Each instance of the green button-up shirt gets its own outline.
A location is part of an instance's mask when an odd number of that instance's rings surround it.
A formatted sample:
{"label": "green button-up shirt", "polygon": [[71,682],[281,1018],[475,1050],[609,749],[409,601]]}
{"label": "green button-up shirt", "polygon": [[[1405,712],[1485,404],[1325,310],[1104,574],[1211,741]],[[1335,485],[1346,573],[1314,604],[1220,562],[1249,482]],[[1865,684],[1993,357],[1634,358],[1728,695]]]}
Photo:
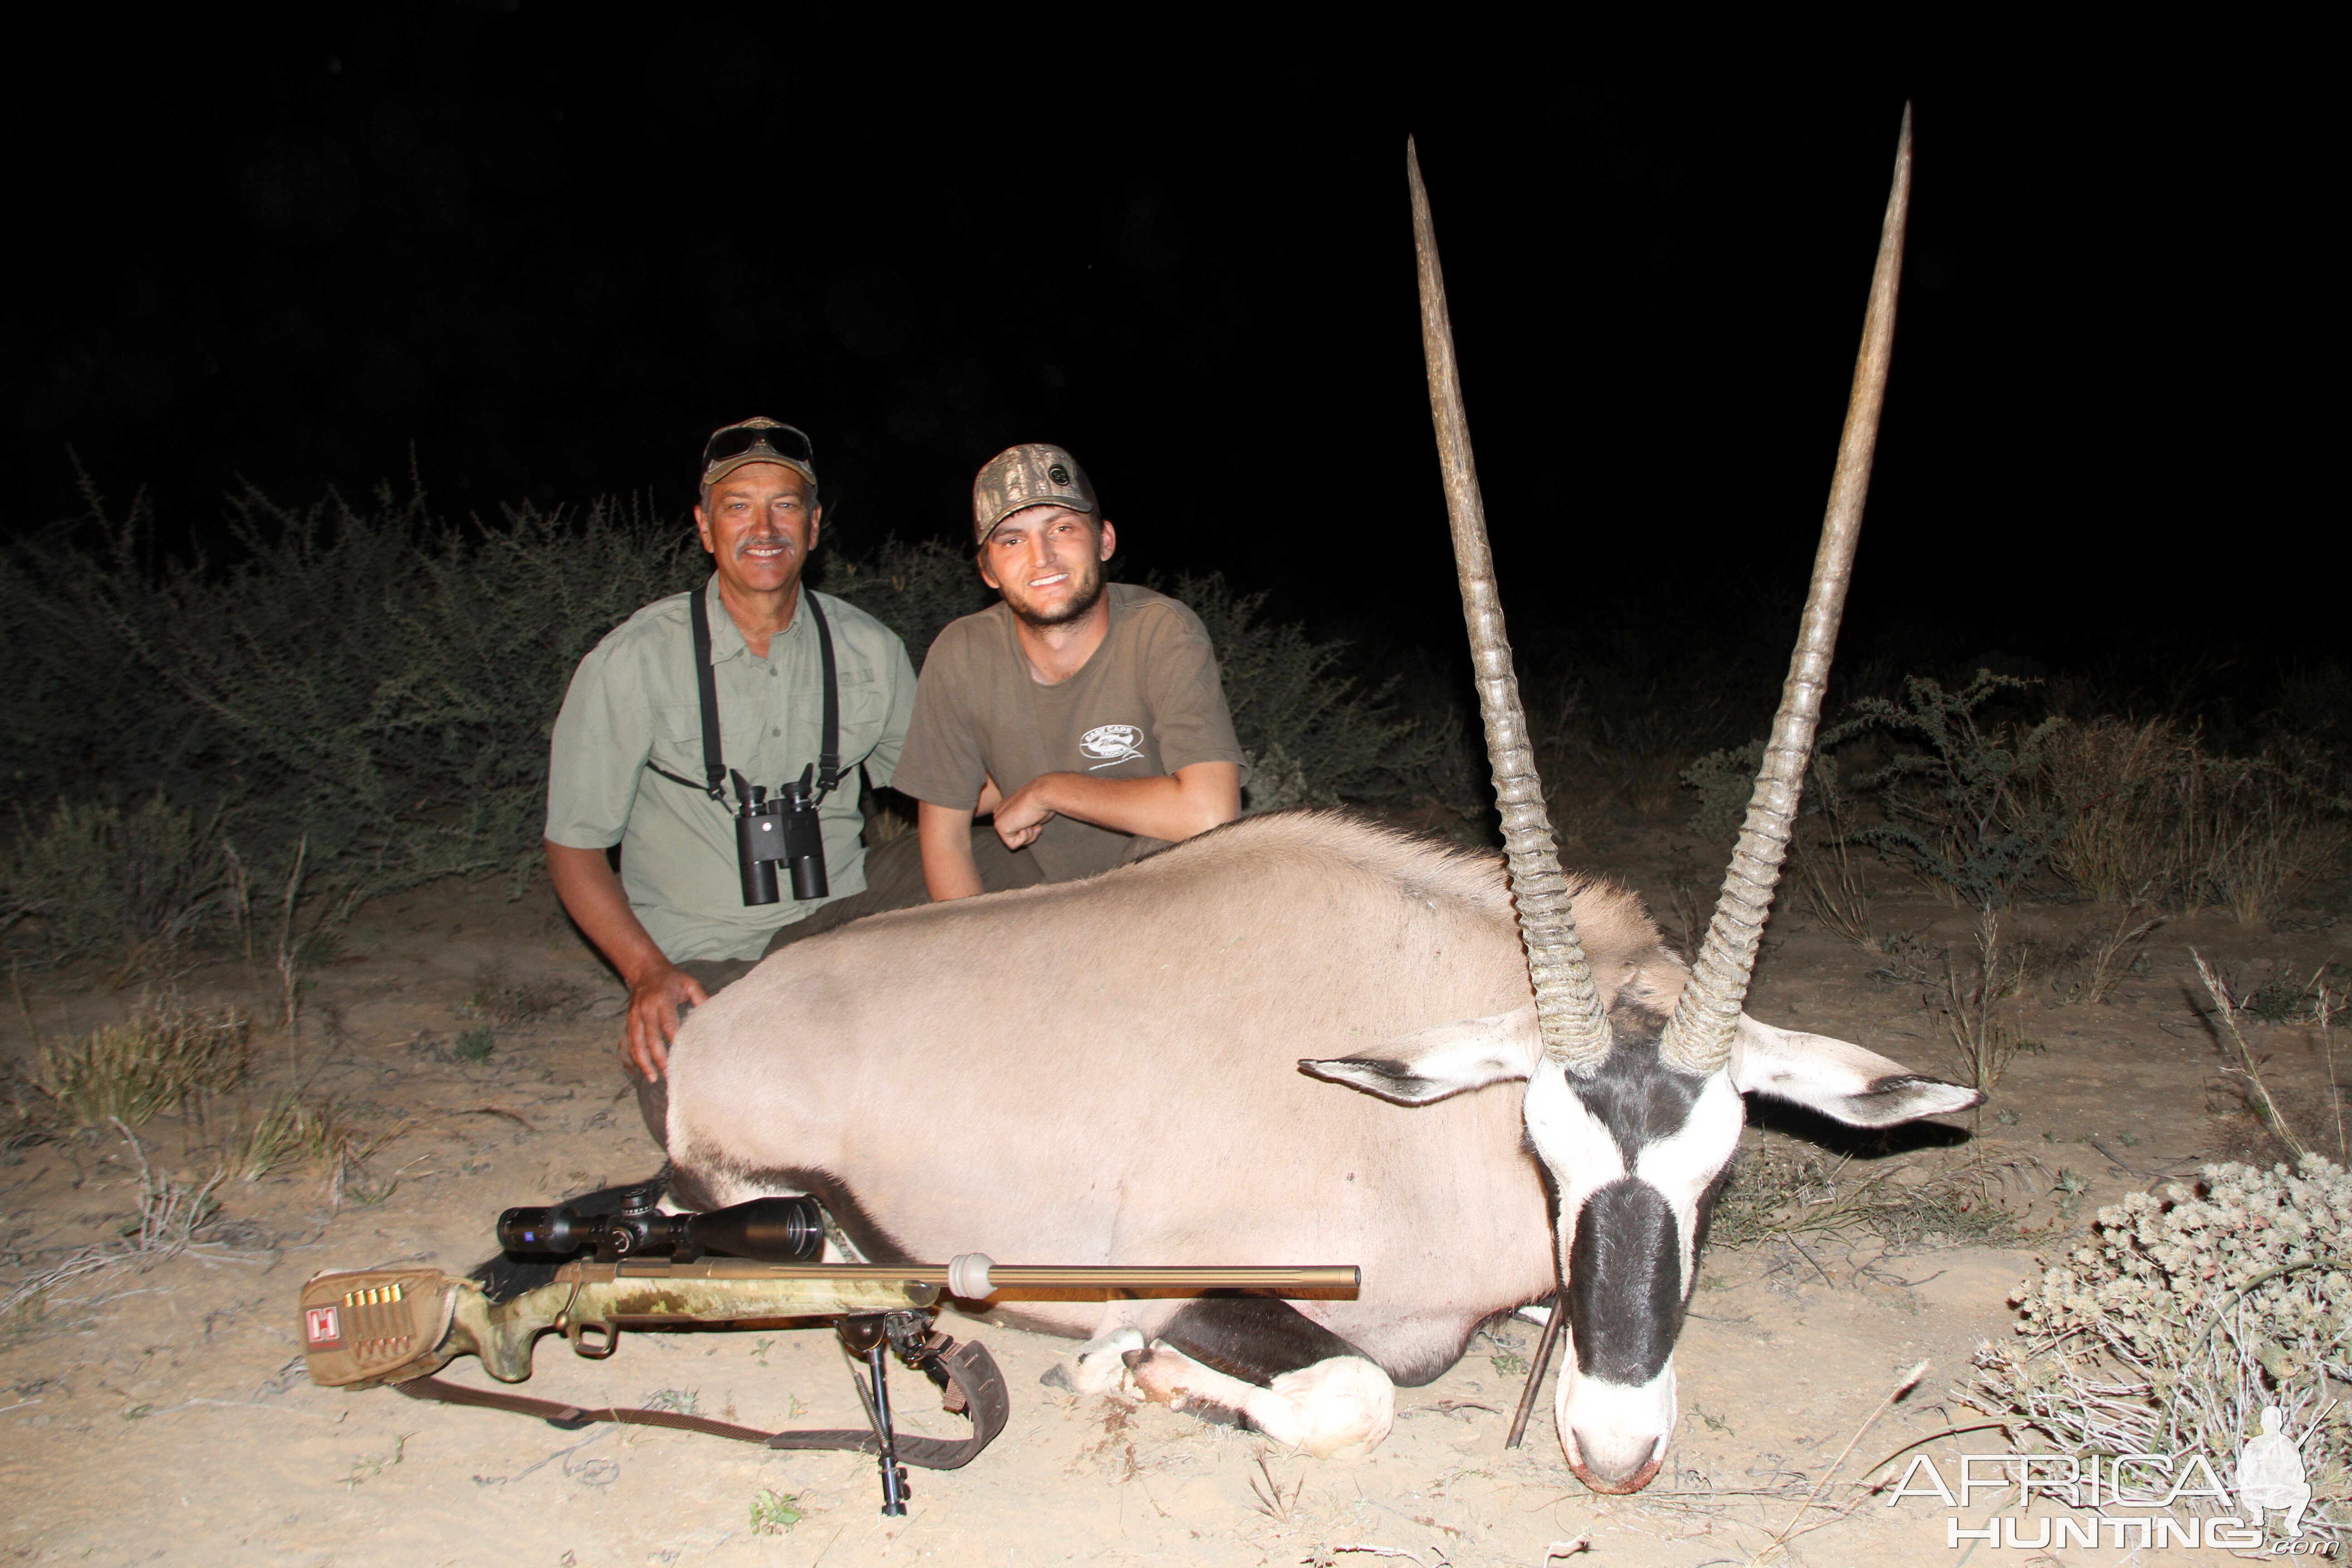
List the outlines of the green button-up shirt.
{"label": "green button-up shirt", "polygon": [[[781,902],[751,908],[742,904],[732,811],[700,790],[664,779],[646,766],[649,761],[686,780],[704,777],[699,705],[686,594],[648,605],[607,636],[580,664],[552,732],[546,838],[587,850],[622,845],[621,878],[631,906],[654,941],[671,961],[757,958],[774,931],[814,911],[823,901],[797,902],[780,866]],[[803,608],[757,658],[720,602],[715,576],[706,595],[725,764],[771,790],[795,781],[818,754],[822,722],[822,664],[815,622]],[[875,618],[832,595],[820,595],[835,641],[840,702],[841,784],[820,808],[831,898],[865,889],[859,770],[877,787],[893,777],[912,710],[916,676],[899,638]]]}

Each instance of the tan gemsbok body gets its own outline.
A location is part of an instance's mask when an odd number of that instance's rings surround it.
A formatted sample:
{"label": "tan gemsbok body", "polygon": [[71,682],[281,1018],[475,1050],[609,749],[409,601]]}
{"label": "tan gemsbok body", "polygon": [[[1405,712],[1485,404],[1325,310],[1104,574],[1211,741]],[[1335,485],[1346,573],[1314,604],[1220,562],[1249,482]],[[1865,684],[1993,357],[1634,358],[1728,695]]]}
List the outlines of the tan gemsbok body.
{"label": "tan gemsbok body", "polygon": [[867,1258],[925,1261],[972,1247],[1001,1259],[1136,1264],[1349,1262],[1363,1269],[1359,1300],[1288,1304],[1257,1300],[999,1305],[987,1314],[1088,1339],[1066,1378],[1205,1405],[1321,1454],[1379,1442],[1392,1419],[1394,1384],[1427,1382],[1456,1360],[1479,1322],[1564,1286],[1571,1338],[1555,1408],[1567,1460],[1595,1489],[1630,1491],[1656,1473],[1676,1415],[1673,1352],[1715,1189],[1736,1150],[1747,1091],[1781,1097],[1867,1127],[1968,1108],[1982,1098],[1844,1043],[1759,1025],[1739,1010],[1797,804],[1859,523],[1885,373],[1909,165],[1908,116],[1812,595],[1755,800],[1694,979],[1631,894],[1559,872],[1531,763],[1486,542],[1426,201],[1412,169],[1432,395],[1507,850],[1505,862],[1318,811],[1245,819],[1097,879],[879,915],[784,950],[692,1016],[673,1053],[667,1143],[683,1195],[716,1204],[786,1192],[819,1195]]}

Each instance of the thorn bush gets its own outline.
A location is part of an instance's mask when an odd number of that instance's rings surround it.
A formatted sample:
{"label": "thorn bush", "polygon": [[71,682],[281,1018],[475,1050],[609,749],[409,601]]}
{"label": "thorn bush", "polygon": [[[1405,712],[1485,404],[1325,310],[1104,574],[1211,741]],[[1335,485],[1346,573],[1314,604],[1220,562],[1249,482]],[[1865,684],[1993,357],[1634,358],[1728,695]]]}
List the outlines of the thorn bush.
{"label": "thorn bush", "polygon": [[2044,748],[2066,721],[2050,717],[2029,726],[1984,721],[1979,712],[2000,692],[2025,689],[2032,683],[1980,669],[1969,685],[1951,692],[1927,676],[1906,677],[1902,700],[1860,697],[1848,709],[1848,725],[1881,728],[1918,745],[1853,784],[1855,789],[1877,795],[1885,821],[1858,830],[1856,837],[1980,911],[2004,909],[2047,860],[2068,826],[2065,811],[2029,787],[2043,764]]}

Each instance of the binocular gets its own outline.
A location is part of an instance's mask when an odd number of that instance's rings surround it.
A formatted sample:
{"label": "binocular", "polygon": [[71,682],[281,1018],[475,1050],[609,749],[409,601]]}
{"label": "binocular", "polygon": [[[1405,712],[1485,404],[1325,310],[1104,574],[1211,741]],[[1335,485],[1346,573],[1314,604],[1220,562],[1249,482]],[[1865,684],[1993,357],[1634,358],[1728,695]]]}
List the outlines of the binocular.
{"label": "binocular", "polygon": [[814,764],[810,765],[796,784],[782,786],[771,796],[764,786],[738,784],[741,802],[736,820],[742,896],[746,907],[779,902],[778,862],[789,866],[793,899],[803,901],[828,897],[829,889],[817,804]]}

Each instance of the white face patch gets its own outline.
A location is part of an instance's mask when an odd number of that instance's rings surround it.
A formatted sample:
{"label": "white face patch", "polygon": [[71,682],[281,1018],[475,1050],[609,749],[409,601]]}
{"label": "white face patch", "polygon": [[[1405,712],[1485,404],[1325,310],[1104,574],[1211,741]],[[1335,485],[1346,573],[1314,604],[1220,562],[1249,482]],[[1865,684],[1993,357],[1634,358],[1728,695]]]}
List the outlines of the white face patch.
{"label": "white face patch", "polygon": [[1565,1067],[1546,1056],[1537,1063],[1529,1078],[1524,1103],[1525,1124],[1530,1142],[1559,1187],[1564,1232],[1559,1239],[1564,1256],[1573,1239],[1569,1230],[1585,1198],[1601,1186],[1629,1175],[1617,1144],[1606,1126],[1586,1108],[1568,1080]]}
{"label": "white face patch", "polygon": [[1656,1188],[1666,1200],[1676,1217],[1680,1238],[1683,1298],[1687,1299],[1695,1276],[1698,1201],[1736,1152],[1744,1119],[1744,1102],[1727,1074],[1719,1070],[1708,1079],[1679,1132],[1644,1146],[1637,1156],[1634,1175]]}
{"label": "white face patch", "polygon": [[1609,1183],[1632,1175],[1656,1188],[1676,1216],[1684,1296],[1695,1276],[1697,1202],[1734,1154],[1744,1121],[1744,1103],[1725,1072],[1709,1078],[1679,1131],[1642,1147],[1630,1172],[1614,1137],[1577,1096],[1562,1067],[1547,1058],[1540,1059],[1528,1079],[1524,1115],[1530,1141],[1560,1188],[1563,1234],[1558,1238],[1563,1258],[1572,1251],[1574,1221],[1589,1194]]}
{"label": "white face patch", "polygon": [[1569,1460],[1589,1481],[1622,1482],[1659,1459],[1679,1415],[1676,1381],[1671,1359],[1654,1378],[1636,1387],[1618,1384],[1578,1373],[1571,1356],[1564,1364],[1555,1400],[1556,1425]]}

